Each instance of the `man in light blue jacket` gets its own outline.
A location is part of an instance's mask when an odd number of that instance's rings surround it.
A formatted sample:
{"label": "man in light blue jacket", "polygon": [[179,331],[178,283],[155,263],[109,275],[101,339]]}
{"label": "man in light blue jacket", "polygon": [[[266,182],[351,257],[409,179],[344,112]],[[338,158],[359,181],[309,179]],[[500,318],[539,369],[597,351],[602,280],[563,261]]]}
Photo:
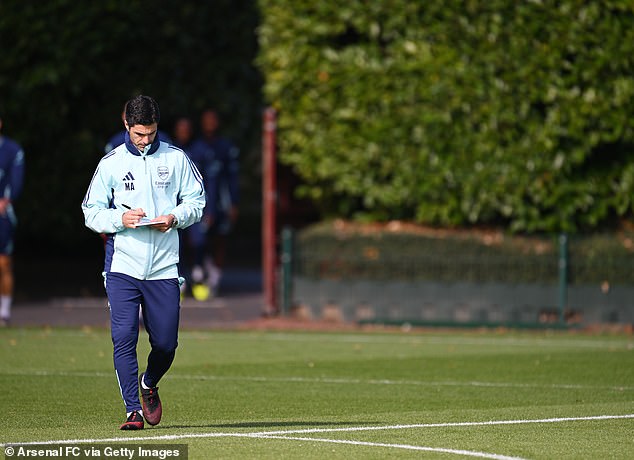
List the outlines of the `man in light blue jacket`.
{"label": "man in light blue jacket", "polygon": [[[178,263],[179,259],[179,238],[176,228],[184,228],[200,220],[205,203],[205,191],[200,173],[182,150],[159,140],[157,134],[160,112],[157,104],[151,97],[140,95],[127,102],[125,114],[125,142],[103,157],[94,174],[82,204],[86,226],[98,233],[107,234],[104,274],[106,291],[109,302],[115,369],[128,417],[120,428],[124,430],[143,429],[145,420],[151,425],[159,424],[162,413],[162,406],[158,394],[158,382],[171,366],[177,345],[180,302]],[[151,348],[145,372],[139,375],[136,349],[139,331],[138,309],[141,304],[144,323],[148,332]]]}

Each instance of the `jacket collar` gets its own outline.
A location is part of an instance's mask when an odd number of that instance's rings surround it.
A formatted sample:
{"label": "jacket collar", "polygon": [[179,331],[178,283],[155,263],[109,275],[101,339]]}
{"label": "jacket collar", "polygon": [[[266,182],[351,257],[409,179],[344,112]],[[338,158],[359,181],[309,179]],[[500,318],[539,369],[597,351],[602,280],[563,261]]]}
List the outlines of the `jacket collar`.
{"label": "jacket collar", "polygon": [[[125,131],[125,144],[128,151],[134,155],[141,156],[141,152],[134,146],[130,140],[129,132]],[[160,145],[160,140],[157,132],[157,135],[152,143],[147,155],[151,155],[157,151]]]}

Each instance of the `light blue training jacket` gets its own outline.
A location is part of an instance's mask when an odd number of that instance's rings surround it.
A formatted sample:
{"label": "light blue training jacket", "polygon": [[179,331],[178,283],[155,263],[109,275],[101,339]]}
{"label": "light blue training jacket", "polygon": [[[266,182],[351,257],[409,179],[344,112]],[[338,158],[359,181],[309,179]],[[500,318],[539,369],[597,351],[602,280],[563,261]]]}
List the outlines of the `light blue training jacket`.
{"label": "light blue training jacket", "polygon": [[[102,158],[94,174],[82,204],[86,226],[96,232],[107,234],[104,272],[122,273],[143,280],[178,278],[179,242],[177,228],[184,228],[200,220],[205,206],[205,193],[202,178],[196,167],[181,149],[158,140],[159,136],[142,154],[130,141],[128,133],[124,142]],[[163,215],[173,214],[178,221],[177,226],[163,233],[149,227],[125,228],[122,222],[122,215],[127,211],[126,206],[133,209],[142,208],[149,219]]]}

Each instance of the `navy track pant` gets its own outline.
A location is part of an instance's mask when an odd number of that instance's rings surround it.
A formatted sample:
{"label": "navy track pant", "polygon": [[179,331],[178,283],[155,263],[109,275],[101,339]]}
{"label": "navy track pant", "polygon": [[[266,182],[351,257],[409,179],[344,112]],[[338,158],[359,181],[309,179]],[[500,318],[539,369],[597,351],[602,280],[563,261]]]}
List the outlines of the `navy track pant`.
{"label": "navy track pant", "polygon": [[154,388],[172,364],[177,346],[180,305],[180,293],[178,279],[148,280],[140,280],[124,274],[109,272],[106,276],[106,291],[110,307],[111,333],[114,350],[114,365],[120,388],[127,412],[141,409],[139,397],[138,376],[137,346],[139,331],[139,306],[141,306],[144,325],[148,333],[151,350],[148,357],[144,383]]}

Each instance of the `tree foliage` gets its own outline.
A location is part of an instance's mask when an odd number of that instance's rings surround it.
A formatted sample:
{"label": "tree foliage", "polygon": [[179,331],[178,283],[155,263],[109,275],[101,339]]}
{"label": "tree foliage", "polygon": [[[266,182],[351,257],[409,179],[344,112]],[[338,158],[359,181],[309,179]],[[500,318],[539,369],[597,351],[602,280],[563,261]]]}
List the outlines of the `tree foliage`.
{"label": "tree foliage", "polygon": [[45,235],[49,244],[75,243],[92,235],[84,229],[80,205],[91,176],[108,138],[122,128],[120,116],[124,102],[135,94],[144,93],[156,97],[162,112],[161,128],[169,132],[176,115],[191,115],[197,122],[197,113],[207,106],[215,106],[223,116],[226,132],[240,145],[246,157],[259,140],[261,77],[253,62],[257,52],[255,29],[260,19],[255,1],[247,0],[219,0],[212,2],[151,2],[144,0],[103,0],[99,2],[4,0],[0,4],[0,110],[4,124],[3,133],[17,140],[25,148],[27,172],[24,195],[18,204],[19,236],[32,242]]}
{"label": "tree foliage", "polygon": [[363,216],[378,220],[403,219],[438,225],[504,224],[514,231],[573,231],[600,227],[619,217],[631,217],[634,205],[634,3],[622,0],[586,1],[431,0],[419,3],[406,0],[352,1],[260,0],[264,21],[259,30],[261,49],[259,64],[265,75],[265,95],[279,111],[279,142],[282,159],[299,173],[305,182],[302,192],[319,203],[326,213],[344,217]]}

